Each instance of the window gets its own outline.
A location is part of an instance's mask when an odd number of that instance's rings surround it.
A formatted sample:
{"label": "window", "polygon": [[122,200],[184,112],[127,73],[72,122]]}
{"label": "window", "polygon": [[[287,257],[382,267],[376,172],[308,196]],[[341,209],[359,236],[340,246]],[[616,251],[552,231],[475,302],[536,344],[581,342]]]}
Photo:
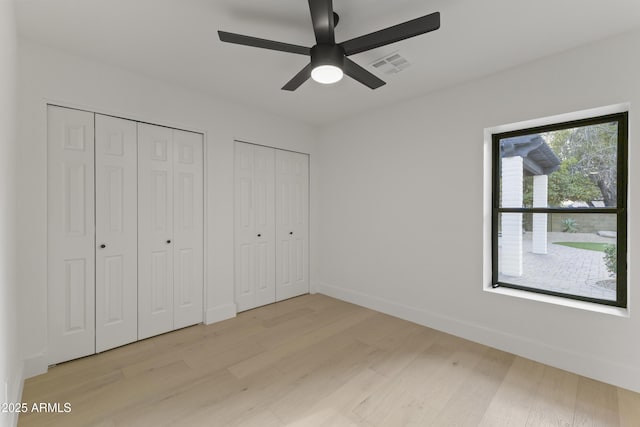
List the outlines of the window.
{"label": "window", "polygon": [[501,133],[493,134],[492,283],[494,287],[507,287],[620,307],[627,307],[626,259],[627,245],[626,181],[627,177],[627,112]]}

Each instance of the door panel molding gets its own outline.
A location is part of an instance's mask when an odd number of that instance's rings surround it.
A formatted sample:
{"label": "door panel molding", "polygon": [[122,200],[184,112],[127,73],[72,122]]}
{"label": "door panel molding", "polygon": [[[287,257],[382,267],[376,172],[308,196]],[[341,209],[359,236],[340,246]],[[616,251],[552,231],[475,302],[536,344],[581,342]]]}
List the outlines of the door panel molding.
{"label": "door panel molding", "polygon": [[203,286],[204,280],[204,196],[203,140],[202,135],[174,129],[173,133],[174,141],[174,193],[175,197],[174,212],[174,330],[202,322],[204,314]]}
{"label": "door panel molding", "polygon": [[276,302],[301,295],[309,292],[309,256],[308,252],[309,240],[309,155],[281,150],[276,150],[276,229],[277,240],[276,255],[277,262],[276,275]]}
{"label": "door panel molding", "polygon": [[47,228],[48,348],[48,363],[53,364],[95,353],[95,311],[94,192],[94,113],[51,106],[47,106],[48,163],[47,198],[48,220]]}
{"label": "door panel molding", "polygon": [[173,246],[171,242],[173,238],[173,195],[173,129],[142,123],[138,123],[138,181],[139,197],[138,220],[138,261],[139,265],[138,282],[138,340],[173,330]]}
{"label": "door panel molding", "polygon": [[235,162],[234,182],[235,194],[234,207],[235,211],[234,230],[235,274],[236,280],[235,287],[236,301],[238,312],[275,302],[275,192],[274,169],[275,149],[253,145],[235,141]]}
{"label": "door panel molding", "polygon": [[134,121],[96,114],[95,118],[96,124],[95,181],[96,209],[95,217],[96,231],[96,352],[100,352],[132,342],[137,340],[137,277],[138,271],[137,250],[137,127]]}

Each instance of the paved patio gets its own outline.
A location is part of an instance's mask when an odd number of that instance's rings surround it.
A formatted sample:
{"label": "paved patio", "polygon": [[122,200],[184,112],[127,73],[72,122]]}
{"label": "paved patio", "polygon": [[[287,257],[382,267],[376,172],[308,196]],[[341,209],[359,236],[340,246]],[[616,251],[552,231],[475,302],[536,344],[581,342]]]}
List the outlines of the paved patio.
{"label": "paved patio", "polygon": [[604,262],[604,253],[602,252],[573,248],[555,244],[552,242],[598,242],[615,244],[615,238],[601,237],[594,233],[576,233],[548,232],[548,254],[532,254],[532,233],[526,232],[523,237],[523,275],[519,277],[500,275],[500,281],[546,290],[608,300],[616,300],[616,291],[595,284],[610,279],[609,273]]}

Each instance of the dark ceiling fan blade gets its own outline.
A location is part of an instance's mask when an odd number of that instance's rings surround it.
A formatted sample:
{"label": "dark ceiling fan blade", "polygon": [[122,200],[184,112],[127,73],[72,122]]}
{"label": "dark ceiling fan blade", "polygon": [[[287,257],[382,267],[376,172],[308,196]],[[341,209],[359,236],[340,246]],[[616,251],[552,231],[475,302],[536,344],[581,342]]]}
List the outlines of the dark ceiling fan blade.
{"label": "dark ceiling fan blade", "polygon": [[308,0],[311,16],[315,36],[318,44],[335,44],[334,27],[334,21],[332,0]]}
{"label": "dark ceiling fan blade", "polygon": [[344,50],[346,55],[352,55],[409,38],[432,31],[437,30],[440,26],[440,13],[436,12],[431,14],[362,36],[340,43],[340,45]]}
{"label": "dark ceiling fan blade", "polygon": [[253,37],[239,34],[226,32],[222,31],[218,31],[219,37],[221,41],[231,43],[279,51],[310,56],[310,48],[302,46]]}
{"label": "dark ceiling fan blade", "polygon": [[345,57],[344,60],[344,67],[343,72],[347,75],[363,84],[372,89],[376,89],[386,84],[387,83],[380,79],[376,76],[360,66],[350,59]]}
{"label": "dark ceiling fan blade", "polygon": [[310,78],[311,72],[313,67],[311,63],[306,66],[288,82],[282,87],[282,90],[294,91],[306,81]]}

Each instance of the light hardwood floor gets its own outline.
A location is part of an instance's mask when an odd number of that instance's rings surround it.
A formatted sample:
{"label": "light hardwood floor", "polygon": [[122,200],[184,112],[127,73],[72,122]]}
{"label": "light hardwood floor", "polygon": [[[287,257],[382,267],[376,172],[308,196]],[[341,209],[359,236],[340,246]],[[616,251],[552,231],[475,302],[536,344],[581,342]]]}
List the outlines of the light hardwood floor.
{"label": "light hardwood floor", "polygon": [[25,381],[23,402],[71,402],[70,414],[27,413],[20,416],[19,426],[285,426],[640,426],[640,395],[544,365],[386,315],[320,295],[308,295],[239,314],[236,318],[208,326],[198,325],[51,368],[48,373]]}

